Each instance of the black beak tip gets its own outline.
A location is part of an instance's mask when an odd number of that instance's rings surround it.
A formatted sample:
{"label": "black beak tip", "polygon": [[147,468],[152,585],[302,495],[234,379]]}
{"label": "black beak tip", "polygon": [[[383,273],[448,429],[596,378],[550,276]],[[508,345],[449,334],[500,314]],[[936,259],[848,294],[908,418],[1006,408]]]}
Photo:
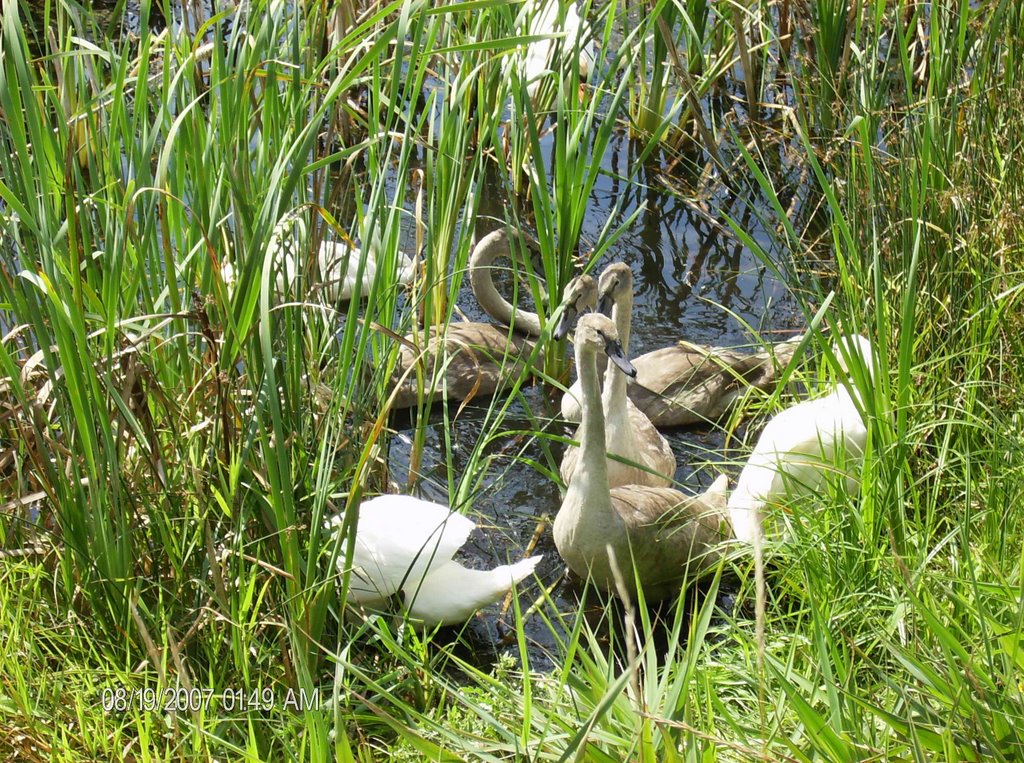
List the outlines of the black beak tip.
{"label": "black beak tip", "polygon": [[611,317],[614,301],[612,297],[606,294],[600,297],[597,307],[598,311],[608,317]]}
{"label": "black beak tip", "polygon": [[562,341],[568,334],[577,315],[577,311],[570,306],[566,306],[557,322],[553,331],[552,336],[555,341]]}
{"label": "black beak tip", "polygon": [[620,344],[616,341],[607,340],[606,343],[606,353],[609,359],[624,373],[631,378],[637,377],[637,370],[625,355]]}

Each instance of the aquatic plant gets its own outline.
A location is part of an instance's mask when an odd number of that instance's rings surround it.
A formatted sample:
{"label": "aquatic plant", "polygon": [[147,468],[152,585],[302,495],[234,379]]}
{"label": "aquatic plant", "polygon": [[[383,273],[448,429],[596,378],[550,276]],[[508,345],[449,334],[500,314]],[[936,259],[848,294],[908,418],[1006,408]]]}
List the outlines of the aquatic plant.
{"label": "aquatic plant", "polygon": [[[502,66],[524,44],[515,6],[483,0],[447,5],[400,1],[333,6],[259,2],[204,18],[142,2],[138,33],[110,38],[69,2],[46,3],[32,26],[23,4],[3,4],[0,82],[0,626],[0,757],[67,760],[142,757],[374,760],[384,745],[409,759],[895,759],[1018,760],[1021,756],[1021,498],[1024,493],[1021,165],[1015,158],[1024,123],[1020,94],[1023,11],[1018,3],[697,2],[582,6],[599,50],[588,93],[554,80],[554,104],[539,114]],[[624,240],[646,200],[665,190],[685,200],[711,232],[785,282],[809,329],[804,364],[790,363],[777,391],[752,394],[725,427],[739,467],[759,428],[738,428],[739,416],[780,410],[836,363],[826,328],[870,336],[878,351],[875,383],[853,376],[869,430],[858,494],[835,490],[791,505],[791,535],[768,541],[763,634],[753,624],[751,559],[742,552],[723,562],[710,590],[661,611],[597,601],[598,623],[534,590],[509,602],[507,640],[513,658],[472,664],[457,650],[473,631],[422,634],[380,616],[346,623],[323,521],[401,483],[461,506],[499,498],[504,474],[527,469],[536,493],[554,472],[550,413],[521,377],[475,412],[419,409],[399,436],[387,406],[401,336],[454,320],[473,239],[504,224],[537,233],[541,262],[512,267],[513,298],[529,293],[546,323],[567,280]],[[421,266],[408,288],[384,267],[363,304],[335,305],[300,291],[279,300],[273,238],[298,218],[310,229],[293,241],[295,262],[311,264],[321,240],[375,241],[386,261],[413,250]],[[545,382],[567,382],[564,346],[543,340],[535,359]],[[628,131],[636,138],[626,165],[603,161]],[[598,196],[608,201],[599,226],[587,225],[585,213]],[[405,447],[410,468],[392,474],[390,452]],[[313,707],[286,706],[288,691],[318,698]],[[230,260],[236,276],[229,294],[220,267]],[[148,28],[154,16],[168,15],[167,32]],[[716,606],[724,587],[736,606]]]}

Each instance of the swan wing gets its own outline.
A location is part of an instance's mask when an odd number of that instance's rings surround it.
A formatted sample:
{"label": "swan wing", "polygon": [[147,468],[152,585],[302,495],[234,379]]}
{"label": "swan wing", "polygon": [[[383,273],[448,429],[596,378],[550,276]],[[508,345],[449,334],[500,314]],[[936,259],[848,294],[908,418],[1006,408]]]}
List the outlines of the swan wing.
{"label": "swan wing", "polygon": [[[365,254],[358,248],[354,247],[343,241],[321,241],[318,257],[318,265],[325,295],[332,301],[350,300],[354,293],[361,260]],[[375,276],[375,263],[372,256],[367,256],[363,271],[363,277],[360,282],[362,295],[365,296]]]}
{"label": "swan wing", "polygon": [[755,511],[768,502],[812,493],[818,490],[827,472],[835,467],[838,455],[855,460],[862,456],[868,433],[865,424],[845,389],[840,389],[822,398],[803,402],[779,413],[766,425],[747,463],[742,470],[728,505],[736,537],[749,542],[753,539]]}
{"label": "swan wing", "polygon": [[677,461],[668,441],[657,429],[646,415],[630,401],[626,397],[626,408],[628,425],[632,432],[638,458],[633,459],[652,470],[656,474],[646,474],[642,484],[661,485],[670,485],[674,479],[677,468]]}
{"label": "swan wing", "polygon": [[677,467],[676,459],[668,442],[640,409],[625,396],[619,401],[608,399],[607,393],[604,405],[606,424],[606,442],[608,452],[637,465],[633,466],[613,459],[608,460],[609,487],[628,485],[668,486],[672,483]]}
{"label": "swan wing", "polygon": [[[424,384],[428,390],[437,369],[444,373],[444,381],[438,380],[433,392],[433,399],[464,400],[471,397],[491,395],[505,382],[519,375],[534,346],[532,341],[489,324],[467,322],[451,324],[442,337],[432,328],[422,354],[424,365]],[[400,408],[415,405],[418,399],[415,376],[411,373],[400,386],[393,407]],[[403,344],[399,351],[399,361],[394,378],[400,378],[407,368],[416,363],[420,354]],[[409,343],[413,343],[413,337],[408,336]]]}
{"label": "swan wing", "polygon": [[722,376],[723,370],[740,363],[750,356],[723,349],[714,349],[687,343],[678,343],[675,345],[659,349],[642,355],[632,361],[638,372],[633,383],[663,394],[675,387],[686,386],[697,386],[710,377]]}
{"label": "swan wing", "polygon": [[[672,483],[677,467],[676,458],[668,442],[641,411],[627,398],[624,411],[617,408],[606,411],[606,444],[607,452],[629,462],[607,458],[609,487],[632,485],[668,486]],[[571,445],[565,452],[560,467],[560,475],[567,485],[580,464],[580,448]],[[579,426],[574,435],[574,440],[581,440],[581,429]]]}
{"label": "swan wing", "polygon": [[[564,484],[568,485],[576,471],[579,465],[581,452],[579,447],[574,445],[569,445],[564,452],[560,466],[559,472]],[[577,427],[573,435],[573,439],[578,442],[581,441],[581,427]]]}
{"label": "swan wing", "polygon": [[560,404],[560,410],[562,418],[571,423],[580,423],[582,416],[582,408],[581,404],[582,396],[582,389],[579,381],[577,379],[562,396]]}
{"label": "swan wing", "polygon": [[854,449],[853,455],[862,448],[867,432],[864,422],[845,389],[840,389],[824,397],[803,402],[779,413],[766,425],[752,453],[764,462],[801,463],[820,459],[830,460],[841,446]]}
{"label": "swan wing", "polygon": [[742,386],[729,371],[723,368],[722,363],[727,363],[733,357],[715,357],[681,344],[649,352],[633,361],[638,370],[637,377],[628,384],[628,396],[658,426],[680,426],[717,418],[736,397],[730,386],[739,390]]}
{"label": "swan wing", "polygon": [[[611,490],[613,506],[632,536],[640,530],[644,532],[660,532],[667,528],[693,522],[704,526],[709,532],[720,533],[723,515],[716,505],[718,501],[711,488],[706,494],[692,496],[675,489],[665,487],[629,486]],[[712,488],[722,483],[716,481]]]}
{"label": "swan wing", "polygon": [[[475,525],[471,520],[441,505],[409,496],[385,495],[366,501],[360,505],[355,547],[351,564],[353,572],[350,586],[357,601],[378,600],[394,594],[409,580],[420,580],[431,567],[446,563],[465,542]],[[338,558],[339,570],[345,570],[345,559]]]}
{"label": "swan wing", "polygon": [[721,544],[729,537],[729,526],[724,514],[717,506],[717,500],[708,500],[705,495],[691,496],[670,488],[628,486],[611,490],[613,507],[626,525],[628,546],[615,549],[617,557],[623,560],[632,549],[634,563],[647,595],[656,599],[678,590],[679,581],[692,570],[706,569],[719,561]]}
{"label": "swan wing", "polygon": [[528,93],[533,99],[543,77],[557,69],[557,63],[552,60],[559,44],[557,36],[562,34],[561,49],[566,56],[578,48],[577,67],[580,78],[588,79],[595,65],[596,57],[593,40],[586,38],[586,31],[574,2],[567,4],[563,25],[558,24],[559,4],[556,0],[542,0],[535,7],[528,29],[528,34],[532,36],[550,36],[549,38],[532,42],[528,45],[523,63],[523,76],[528,86]]}
{"label": "swan wing", "polygon": [[798,344],[794,342],[780,343],[773,348],[774,362],[769,352],[743,353],[725,348],[709,347],[680,341],[675,345],[647,353],[633,360],[639,375],[629,384],[628,395],[658,426],[681,426],[707,420],[716,420],[732,407],[748,386],[766,390],[777,382],[777,368],[789,362]]}

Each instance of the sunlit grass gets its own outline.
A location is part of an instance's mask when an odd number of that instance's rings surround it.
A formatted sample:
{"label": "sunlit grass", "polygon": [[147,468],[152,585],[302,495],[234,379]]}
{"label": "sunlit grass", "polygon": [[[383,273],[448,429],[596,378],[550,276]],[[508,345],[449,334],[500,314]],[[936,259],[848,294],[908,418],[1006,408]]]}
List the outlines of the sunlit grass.
{"label": "sunlit grass", "polygon": [[[522,40],[518,7],[476,1],[439,8],[420,1],[327,9],[262,3],[237,20],[228,11],[190,34],[146,32],[147,3],[140,37],[105,41],[61,4],[49,6],[51,35],[26,33],[18,4],[4,5],[0,149],[0,634],[0,753],[24,760],[164,759],[377,760],[389,746],[407,759],[768,760],[1018,760],[1024,752],[1022,516],[1024,432],[1020,136],[1023,13],[1017,4],[687,2],[639,9],[614,2],[587,8],[599,66],[582,94],[570,76],[550,81],[547,102],[535,106],[509,67]],[[470,665],[451,644],[458,636],[419,634],[386,618],[345,621],[325,517],[354,509],[362,495],[390,490],[388,410],[398,335],[451,322],[477,227],[481,184],[493,177],[509,193],[504,222],[532,230],[542,245],[538,268],[520,262],[519,292],[547,318],[575,269],[599,260],[634,218],[612,213],[595,242],[580,241],[587,205],[613,136],[628,128],[666,186],[704,206],[789,284],[810,325],[871,336],[880,362],[874,383],[856,375],[872,433],[859,496],[840,491],[795,507],[789,535],[768,543],[766,644],[756,643],[749,557],[738,552],[703,594],[660,612],[597,605],[601,623],[525,598],[511,602],[509,654],[492,666]],[[408,288],[385,266],[364,302],[328,305],[304,279],[279,296],[273,236],[295,217],[308,229],[293,242],[304,267],[319,237],[374,241],[385,261],[415,250],[421,268]],[[499,467],[489,448],[502,437],[551,439],[544,412],[527,407],[528,431],[508,428],[513,403],[528,403],[522,378],[487,406],[462,474],[448,469],[444,493],[466,508]],[[275,708],[177,713],[103,710],[104,691],[191,687],[273,692]],[[806,385],[829,384],[830,336],[810,333]],[[542,341],[533,363],[541,380],[565,381],[564,348]],[[428,404],[413,414],[411,487],[427,446]],[[529,628],[550,636],[552,666],[530,665]],[[292,712],[280,700],[300,688],[323,701],[314,711]],[[753,235],[734,211],[737,200],[755,210],[772,239]],[[715,609],[719,586],[738,590],[732,612]],[[757,403],[770,411],[793,398],[783,391]],[[436,457],[451,463],[454,442],[446,436]],[[231,291],[220,277],[225,261],[236,268]],[[524,444],[511,458],[531,466]]]}

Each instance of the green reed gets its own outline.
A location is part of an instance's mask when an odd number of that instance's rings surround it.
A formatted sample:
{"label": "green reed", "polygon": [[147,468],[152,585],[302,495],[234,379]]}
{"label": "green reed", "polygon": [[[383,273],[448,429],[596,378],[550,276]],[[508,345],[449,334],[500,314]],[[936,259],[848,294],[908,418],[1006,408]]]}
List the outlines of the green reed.
{"label": "green reed", "polygon": [[[1020,757],[1021,649],[1022,340],[1019,138],[1022,12],[1013,2],[944,4],[740,3],[723,8],[690,0],[633,15],[617,2],[583,10],[599,43],[598,70],[581,99],[568,64],[536,107],[507,67],[524,41],[515,7],[489,2],[323,7],[257,6],[226,39],[225,14],[189,35],[89,42],[67,7],[51,6],[52,36],[28,41],[15,3],[4,6],[0,149],[3,255],[0,265],[0,545],[19,554],[0,558],[2,735],[52,745],[52,759],[109,759],[138,748],[164,756],[372,760],[386,742],[408,759],[815,759],[1013,760]],[[596,241],[580,241],[586,205],[611,138],[628,124],[644,137],[643,160],[665,159],[668,184],[681,156],[715,159],[706,182],[750,203],[776,238],[765,242],[734,222],[734,234],[787,279],[815,330],[806,345],[821,356],[800,378],[815,390],[836,364],[823,328],[869,334],[877,347],[877,380],[854,374],[872,430],[859,496],[832,486],[822,499],[792,506],[791,537],[769,543],[766,644],[754,638],[750,560],[739,552],[721,571],[739,581],[737,609],[718,614],[712,590],[665,613],[670,648],[660,650],[647,609],[604,609],[602,624],[514,601],[512,641],[520,666],[470,667],[442,642],[381,620],[344,621],[335,561],[346,549],[322,530],[328,515],[353,511],[363,493],[390,490],[388,401],[398,334],[449,324],[474,239],[481,181],[496,171],[512,198],[502,223],[536,230],[541,263],[513,262],[541,316],[549,317],[570,274],[598,259],[631,220],[612,215]],[[102,690],[182,685],[322,690],[317,712],[101,713]],[[363,303],[326,304],[310,282],[315,241],[346,237],[375,244],[380,274]],[[449,474],[448,495],[461,508],[510,462],[494,451],[525,378],[487,407],[464,474]],[[300,279],[280,298],[272,237],[291,218],[307,228],[296,240]],[[530,664],[526,620],[552,635],[552,670]],[[562,349],[541,341],[533,359],[543,379],[563,377]],[[416,249],[421,269],[408,290],[394,282],[398,248]],[[428,430],[425,403],[416,418],[412,483]],[[524,434],[527,443],[545,427],[545,415],[529,412]],[[769,410],[793,398],[783,389],[765,403]],[[230,290],[220,268],[229,261],[236,271]],[[21,548],[37,536],[47,549]],[[524,445],[510,459],[529,462]]]}

